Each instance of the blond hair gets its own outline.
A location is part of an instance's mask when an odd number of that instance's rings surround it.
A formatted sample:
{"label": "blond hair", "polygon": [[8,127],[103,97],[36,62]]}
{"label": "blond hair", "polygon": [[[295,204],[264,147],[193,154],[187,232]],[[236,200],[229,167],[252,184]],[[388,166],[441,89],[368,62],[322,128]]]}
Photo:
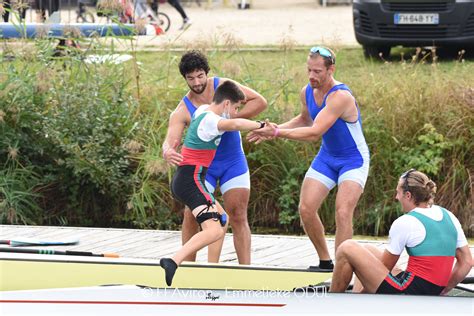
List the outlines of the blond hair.
{"label": "blond hair", "polygon": [[435,182],[430,179],[427,175],[422,172],[413,169],[401,175],[402,184],[402,188],[404,192],[410,192],[414,200],[415,205],[419,205],[421,203],[427,203],[432,206],[436,193],[437,188]]}

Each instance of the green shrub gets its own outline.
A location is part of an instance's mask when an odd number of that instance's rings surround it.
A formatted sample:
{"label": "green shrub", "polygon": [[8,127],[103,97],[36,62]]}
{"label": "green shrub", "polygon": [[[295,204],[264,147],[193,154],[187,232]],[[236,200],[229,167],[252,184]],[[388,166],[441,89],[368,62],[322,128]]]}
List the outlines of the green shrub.
{"label": "green shrub", "polygon": [[[2,222],[13,222],[5,214],[6,204],[16,200],[11,195],[7,203],[4,192],[25,192],[21,199],[28,202],[14,206],[25,215],[17,216],[18,222],[173,229],[180,225],[180,206],[172,200],[169,185],[174,170],[165,165],[161,157],[161,145],[166,133],[168,117],[188,89],[177,69],[180,54],[169,49],[162,52],[133,52],[135,59],[125,64],[91,65],[84,62],[84,53],[79,51],[59,59],[52,58],[50,41],[38,41],[33,52],[14,52],[17,60],[1,62],[0,71],[0,163],[6,171],[2,172]],[[438,203],[453,211],[461,220],[466,231],[472,236],[469,225],[472,221],[472,176],[474,144],[473,85],[474,62],[470,61],[421,62],[409,60],[381,64],[364,60],[360,49],[340,49],[338,53],[336,78],[351,87],[361,109],[365,135],[371,151],[371,163],[368,181],[354,218],[355,233],[385,235],[391,223],[400,213],[400,208],[394,197],[399,174],[413,166],[429,174],[438,184]],[[251,174],[252,187],[248,218],[253,229],[263,227],[281,232],[302,233],[298,213],[299,191],[304,175],[319,147],[319,142],[309,143],[280,140],[254,145],[244,141]],[[270,107],[258,118],[267,118],[275,122],[284,122],[300,112],[299,91],[307,82],[305,61],[306,50],[244,51],[234,49],[225,52],[219,47],[207,47],[213,75],[232,78],[255,89],[267,98]],[[335,189],[318,211],[328,232],[334,232]],[[11,157],[12,150],[17,153],[14,166]]]}

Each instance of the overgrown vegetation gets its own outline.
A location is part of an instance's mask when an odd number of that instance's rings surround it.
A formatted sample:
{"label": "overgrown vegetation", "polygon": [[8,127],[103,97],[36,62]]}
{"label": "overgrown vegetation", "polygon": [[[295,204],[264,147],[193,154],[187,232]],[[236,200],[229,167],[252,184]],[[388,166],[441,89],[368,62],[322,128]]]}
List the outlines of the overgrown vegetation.
{"label": "overgrown vegetation", "polygon": [[[174,229],[180,225],[179,207],[171,198],[169,184],[173,170],[168,168],[161,158],[161,143],[165,136],[168,116],[188,89],[176,66],[181,53],[168,50],[161,52],[133,52],[134,59],[124,64],[89,64],[84,61],[85,54],[101,53],[92,48],[57,58],[52,57],[53,48],[48,40],[38,40],[34,47],[3,51],[0,73],[0,222],[15,223],[91,226],[111,226]],[[438,203],[453,211],[462,221],[465,231],[473,236],[473,220],[474,62],[459,59],[440,61],[413,51],[413,58],[383,63],[364,60],[360,49],[338,49],[336,78],[350,86],[357,98],[362,111],[364,131],[371,150],[371,168],[365,192],[358,206],[354,221],[355,232],[359,234],[386,235],[391,222],[401,214],[393,192],[399,175],[411,166],[427,173],[439,184]],[[320,144],[278,140],[257,145],[244,142],[251,171],[252,192],[248,216],[254,231],[263,227],[289,233],[302,233],[297,212],[300,186],[307,169]],[[300,111],[299,90],[307,83],[305,61],[306,52],[285,46],[271,51],[246,51],[231,43],[226,51],[219,46],[205,45],[212,66],[211,75],[232,78],[255,89],[267,98],[270,108],[259,117],[278,122],[286,121]],[[334,191],[319,211],[328,232],[334,232]]]}

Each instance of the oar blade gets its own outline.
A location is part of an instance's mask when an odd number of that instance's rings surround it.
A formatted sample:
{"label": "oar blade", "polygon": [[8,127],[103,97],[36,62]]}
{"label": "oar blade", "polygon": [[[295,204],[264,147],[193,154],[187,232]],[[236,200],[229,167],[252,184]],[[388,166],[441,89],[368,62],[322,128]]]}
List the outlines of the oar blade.
{"label": "oar blade", "polygon": [[79,243],[79,239],[75,238],[64,239],[60,240],[47,240],[31,238],[13,238],[9,240],[4,240],[0,241],[0,243],[5,244],[9,244],[9,245],[14,247],[21,246],[34,246],[38,245],[39,246],[62,245],[74,245]]}

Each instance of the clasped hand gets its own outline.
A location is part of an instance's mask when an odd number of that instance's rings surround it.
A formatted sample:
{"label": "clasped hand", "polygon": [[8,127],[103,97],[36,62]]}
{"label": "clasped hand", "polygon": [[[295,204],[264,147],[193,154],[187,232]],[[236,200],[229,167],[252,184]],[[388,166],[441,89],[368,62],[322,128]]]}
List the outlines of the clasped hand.
{"label": "clasped hand", "polygon": [[277,131],[278,125],[274,123],[271,122],[267,119],[265,122],[265,127],[251,131],[247,136],[247,140],[251,142],[256,142],[254,143],[258,144],[266,140],[270,140],[275,138]]}

